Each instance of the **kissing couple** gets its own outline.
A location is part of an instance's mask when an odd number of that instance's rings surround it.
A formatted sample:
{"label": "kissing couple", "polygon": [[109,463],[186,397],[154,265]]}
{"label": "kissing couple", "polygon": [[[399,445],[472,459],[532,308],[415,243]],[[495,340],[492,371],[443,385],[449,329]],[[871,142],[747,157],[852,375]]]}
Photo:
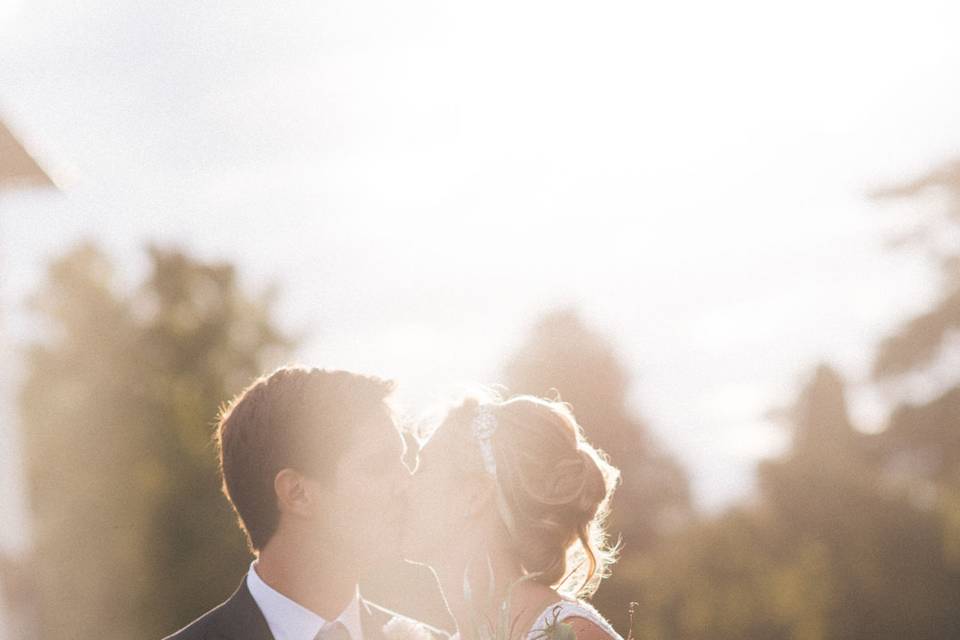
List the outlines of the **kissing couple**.
{"label": "kissing couple", "polygon": [[[388,402],[394,383],[345,371],[285,367],[255,381],[223,410],[216,431],[224,492],[232,504],[255,558],[236,592],[229,599],[165,640],[623,640],[601,615],[582,599],[593,594],[613,558],[602,523],[619,473],[586,439],[567,404],[529,396],[483,400],[469,398],[450,410],[420,450],[413,474],[404,462],[407,447]],[[397,547],[406,560],[431,567],[458,630],[453,637],[364,600],[357,586],[359,576]]]}

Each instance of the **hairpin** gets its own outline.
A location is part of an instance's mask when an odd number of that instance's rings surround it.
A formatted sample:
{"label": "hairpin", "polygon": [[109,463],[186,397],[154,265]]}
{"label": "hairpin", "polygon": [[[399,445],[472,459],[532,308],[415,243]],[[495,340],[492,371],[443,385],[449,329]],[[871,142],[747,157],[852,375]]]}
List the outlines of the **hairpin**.
{"label": "hairpin", "polygon": [[496,418],[487,406],[481,405],[471,424],[473,435],[477,442],[482,459],[484,468],[491,476],[496,477],[496,462],[493,449],[492,438],[497,429],[498,423]]}

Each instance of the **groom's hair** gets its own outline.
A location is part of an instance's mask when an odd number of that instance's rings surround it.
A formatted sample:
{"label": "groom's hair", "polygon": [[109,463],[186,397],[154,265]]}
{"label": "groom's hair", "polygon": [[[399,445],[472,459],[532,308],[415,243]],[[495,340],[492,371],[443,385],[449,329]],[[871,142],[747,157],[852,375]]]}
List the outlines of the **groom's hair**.
{"label": "groom's hair", "polygon": [[231,401],[221,412],[216,436],[224,492],[232,504],[253,552],[262,549],[276,531],[280,516],[274,489],[275,474],[286,468],[291,468],[311,477],[321,479],[329,476],[346,444],[349,431],[360,422],[382,415],[390,415],[386,399],[395,386],[391,381],[347,372],[288,366],[258,379]]}

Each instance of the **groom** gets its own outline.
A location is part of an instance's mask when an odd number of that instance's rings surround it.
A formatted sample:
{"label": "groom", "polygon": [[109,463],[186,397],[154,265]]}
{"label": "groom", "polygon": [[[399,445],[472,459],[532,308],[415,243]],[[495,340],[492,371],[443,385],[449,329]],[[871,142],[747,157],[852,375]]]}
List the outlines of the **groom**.
{"label": "groom", "polygon": [[[360,598],[357,586],[358,575],[376,561],[381,550],[396,548],[396,537],[400,535],[403,504],[399,497],[410,475],[402,461],[404,445],[386,401],[394,386],[389,382],[348,372],[286,367],[254,382],[229,405],[220,418],[217,436],[224,491],[231,502],[256,558],[235,593],[228,600],[165,640],[384,640],[384,626],[399,621],[399,628],[410,629],[414,623]],[[417,624],[418,638],[441,640],[445,633]]]}

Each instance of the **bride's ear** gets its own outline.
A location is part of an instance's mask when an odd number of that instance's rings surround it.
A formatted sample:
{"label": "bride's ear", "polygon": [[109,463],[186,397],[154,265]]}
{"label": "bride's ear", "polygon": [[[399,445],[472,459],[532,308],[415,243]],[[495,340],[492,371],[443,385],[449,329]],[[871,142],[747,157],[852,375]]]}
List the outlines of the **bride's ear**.
{"label": "bride's ear", "polygon": [[467,519],[472,519],[487,511],[494,502],[494,498],[495,486],[486,475],[479,475],[470,479],[466,485],[464,493],[464,514]]}
{"label": "bride's ear", "polygon": [[277,473],[274,479],[274,489],[280,513],[286,512],[306,516],[311,515],[315,510],[316,497],[311,490],[306,478],[294,469],[286,468]]}

